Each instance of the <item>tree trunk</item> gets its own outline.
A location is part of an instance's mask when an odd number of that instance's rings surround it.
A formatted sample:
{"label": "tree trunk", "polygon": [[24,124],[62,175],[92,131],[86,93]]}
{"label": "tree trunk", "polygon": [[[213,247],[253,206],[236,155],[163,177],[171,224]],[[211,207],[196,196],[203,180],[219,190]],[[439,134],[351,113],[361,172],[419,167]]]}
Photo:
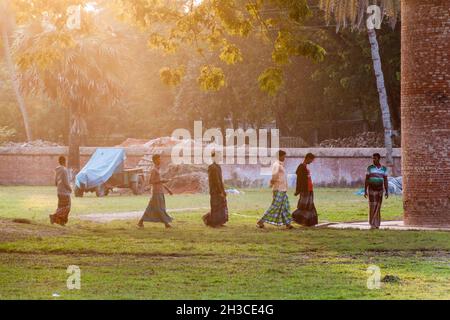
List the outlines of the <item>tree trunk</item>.
{"label": "tree trunk", "polygon": [[2,33],[4,53],[6,61],[7,66],[10,74],[13,87],[15,94],[23,120],[27,141],[31,141],[33,137],[32,136],[32,131],[29,122],[29,118],[26,106],[21,92],[19,86],[16,69],[12,59],[11,51],[9,41],[9,36],[7,32],[6,28],[3,28]]}
{"label": "tree trunk", "polygon": [[69,140],[69,149],[68,162],[68,166],[71,172],[71,178],[73,179],[80,170],[80,147],[81,137],[80,118],[79,114],[71,106],[69,114],[70,119]]}
{"label": "tree trunk", "polygon": [[450,66],[448,62],[450,51],[450,24],[449,20],[450,2],[443,0],[408,0],[401,3],[402,24],[401,61],[401,104],[403,197],[404,219],[406,225],[415,226],[427,226],[450,227],[450,125]]}
{"label": "tree trunk", "polygon": [[378,42],[376,37],[376,33],[375,29],[369,29],[368,32],[369,40],[371,47],[371,51],[378,92],[379,94],[379,99],[382,116],[382,120],[384,128],[384,137],[386,152],[386,165],[390,168],[392,173],[394,169],[393,156],[393,150],[392,137],[393,135],[391,118],[389,106],[387,96],[382,68]]}

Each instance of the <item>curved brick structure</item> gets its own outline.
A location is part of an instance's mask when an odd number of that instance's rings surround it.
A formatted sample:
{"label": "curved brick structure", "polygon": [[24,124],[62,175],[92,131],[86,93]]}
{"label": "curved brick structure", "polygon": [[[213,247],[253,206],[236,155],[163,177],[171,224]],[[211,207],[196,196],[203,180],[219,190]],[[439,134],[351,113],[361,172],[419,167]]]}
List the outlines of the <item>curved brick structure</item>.
{"label": "curved brick structure", "polygon": [[404,198],[405,224],[421,226],[450,226],[450,0],[402,0],[402,88],[401,92],[402,132],[402,168],[404,180]]}

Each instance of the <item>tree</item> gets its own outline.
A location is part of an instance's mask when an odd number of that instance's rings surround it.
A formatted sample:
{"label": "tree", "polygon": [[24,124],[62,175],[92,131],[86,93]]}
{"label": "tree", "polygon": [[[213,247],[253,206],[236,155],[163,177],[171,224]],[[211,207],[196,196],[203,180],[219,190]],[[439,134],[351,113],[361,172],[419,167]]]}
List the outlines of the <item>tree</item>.
{"label": "tree", "polygon": [[45,28],[40,21],[32,21],[19,29],[15,44],[15,49],[20,70],[20,80],[23,90],[32,94],[43,93],[54,101],[69,110],[70,118],[69,141],[69,167],[76,172],[80,170],[80,160],[79,149],[83,138],[87,133],[85,117],[93,108],[113,106],[118,103],[123,91],[124,71],[121,64],[126,60],[123,48],[123,35],[106,24],[99,15],[91,17],[85,16],[81,30],[68,30],[64,28],[64,23],[61,18],[66,16],[58,14],[56,9],[50,16],[55,18],[52,22],[53,28]]}
{"label": "tree", "polygon": [[13,60],[11,51],[10,40],[10,36],[14,28],[14,21],[12,11],[8,0],[0,0],[0,46],[2,46],[5,60],[11,80],[14,91],[19,108],[22,115],[24,127],[25,129],[27,140],[30,141],[33,139],[32,132],[30,124],[28,112],[25,103],[24,99],[20,90],[18,81],[17,77],[16,66]]}
{"label": "tree", "polygon": [[[149,47],[163,49],[168,54],[177,52],[182,48],[194,48],[202,58],[206,58],[209,54],[213,53],[228,65],[235,65],[244,61],[241,49],[236,43],[236,39],[246,38],[250,35],[257,35],[262,42],[270,43],[272,47],[271,61],[256,79],[261,89],[274,97],[283,84],[284,67],[288,66],[293,57],[304,56],[316,61],[324,60],[325,52],[322,47],[306,38],[298,28],[312,15],[311,11],[306,0],[293,1],[289,0],[208,0],[198,1],[194,0],[162,1],[157,0],[145,1],[119,0],[119,8],[121,17],[129,20],[143,28],[149,33]],[[227,79],[222,67],[213,64],[209,64],[205,62],[199,67],[197,81],[200,87],[206,91],[217,91],[226,86]],[[166,67],[161,70],[161,78],[167,85],[179,85],[182,81],[186,69],[184,65]]]}
{"label": "tree", "polygon": [[[378,42],[376,36],[376,32],[374,28],[367,28],[373,62],[373,66],[376,78],[384,130],[387,166],[393,169],[393,158],[392,154],[393,142],[392,144],[393,131],[391,117],[384,80],[384,76],[382,68]],[[325,11],[326,18],[329,22],[333,13],[337,26],[337,31],[341,28],[349,26],[356,29],[361,29],[363,26],[363,18],[369,6],[369,0],[321,0],[318,6]],[[386,13],[390,18],[394,26],[400,10],[400,4],[398,0],[380,0],[374,2],[379,3]]]}

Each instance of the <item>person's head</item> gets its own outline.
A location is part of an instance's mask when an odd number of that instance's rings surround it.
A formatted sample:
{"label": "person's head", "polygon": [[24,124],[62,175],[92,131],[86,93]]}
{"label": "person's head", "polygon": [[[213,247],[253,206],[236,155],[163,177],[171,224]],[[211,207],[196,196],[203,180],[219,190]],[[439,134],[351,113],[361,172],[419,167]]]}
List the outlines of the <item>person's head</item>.
{"label": "person's head", "polygon": [[374,153],[372,157],[373,158],[373,162],[375,165],[379,165],[380,164],[381,156],[379,153]]}
{"label": "person's head", "polygon": [[314,161],[315,157],[315,155],[311,153],[307,153],[304,160],[304,163],[309,164],[310,164]]}
{"label": "person's head", "polygon": [[216,160],[216,154],[215,150],[212,150],[211,153],[211,159],[214,163]]}
{"label": "person's head", "polygon": [[283,161],[282,162],[285,160],[286,156],[286,152],[282,150],[278,151],[278,157],[279,161]]}
{"label": "person's head", "polygon": [[161,158],[159,154],[156,154],[152,156],[152,160],[155,165],[159,166],[161,162]]}
{"label": "person's head", "polygon": [[59,164],[63,166],[67,165],[66,164],[66,158],[64,156],[60,156],[58,160]]}

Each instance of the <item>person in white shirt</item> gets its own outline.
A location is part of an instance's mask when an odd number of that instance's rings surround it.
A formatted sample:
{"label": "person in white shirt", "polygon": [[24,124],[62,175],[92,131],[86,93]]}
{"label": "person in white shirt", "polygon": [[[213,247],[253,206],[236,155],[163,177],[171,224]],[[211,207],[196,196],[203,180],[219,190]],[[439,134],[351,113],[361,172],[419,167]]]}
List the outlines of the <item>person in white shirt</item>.
{"label": "person in white shirt", "polygon": [[264,228],[264,223],[267,222],[267,223],[279,226],[285,225],[289,229],[294,228],[291,224],[292,220],[289,201],[287,193],[288,188],[286,172],[285,173],[284,163],[286,156],[286,152],[281,149],[278,153],[278,160],[273,163],[272,168],[272,178],[270,182],[273,192],[273,198],[271,206],[267,210],[257,224],[258,228]]}

